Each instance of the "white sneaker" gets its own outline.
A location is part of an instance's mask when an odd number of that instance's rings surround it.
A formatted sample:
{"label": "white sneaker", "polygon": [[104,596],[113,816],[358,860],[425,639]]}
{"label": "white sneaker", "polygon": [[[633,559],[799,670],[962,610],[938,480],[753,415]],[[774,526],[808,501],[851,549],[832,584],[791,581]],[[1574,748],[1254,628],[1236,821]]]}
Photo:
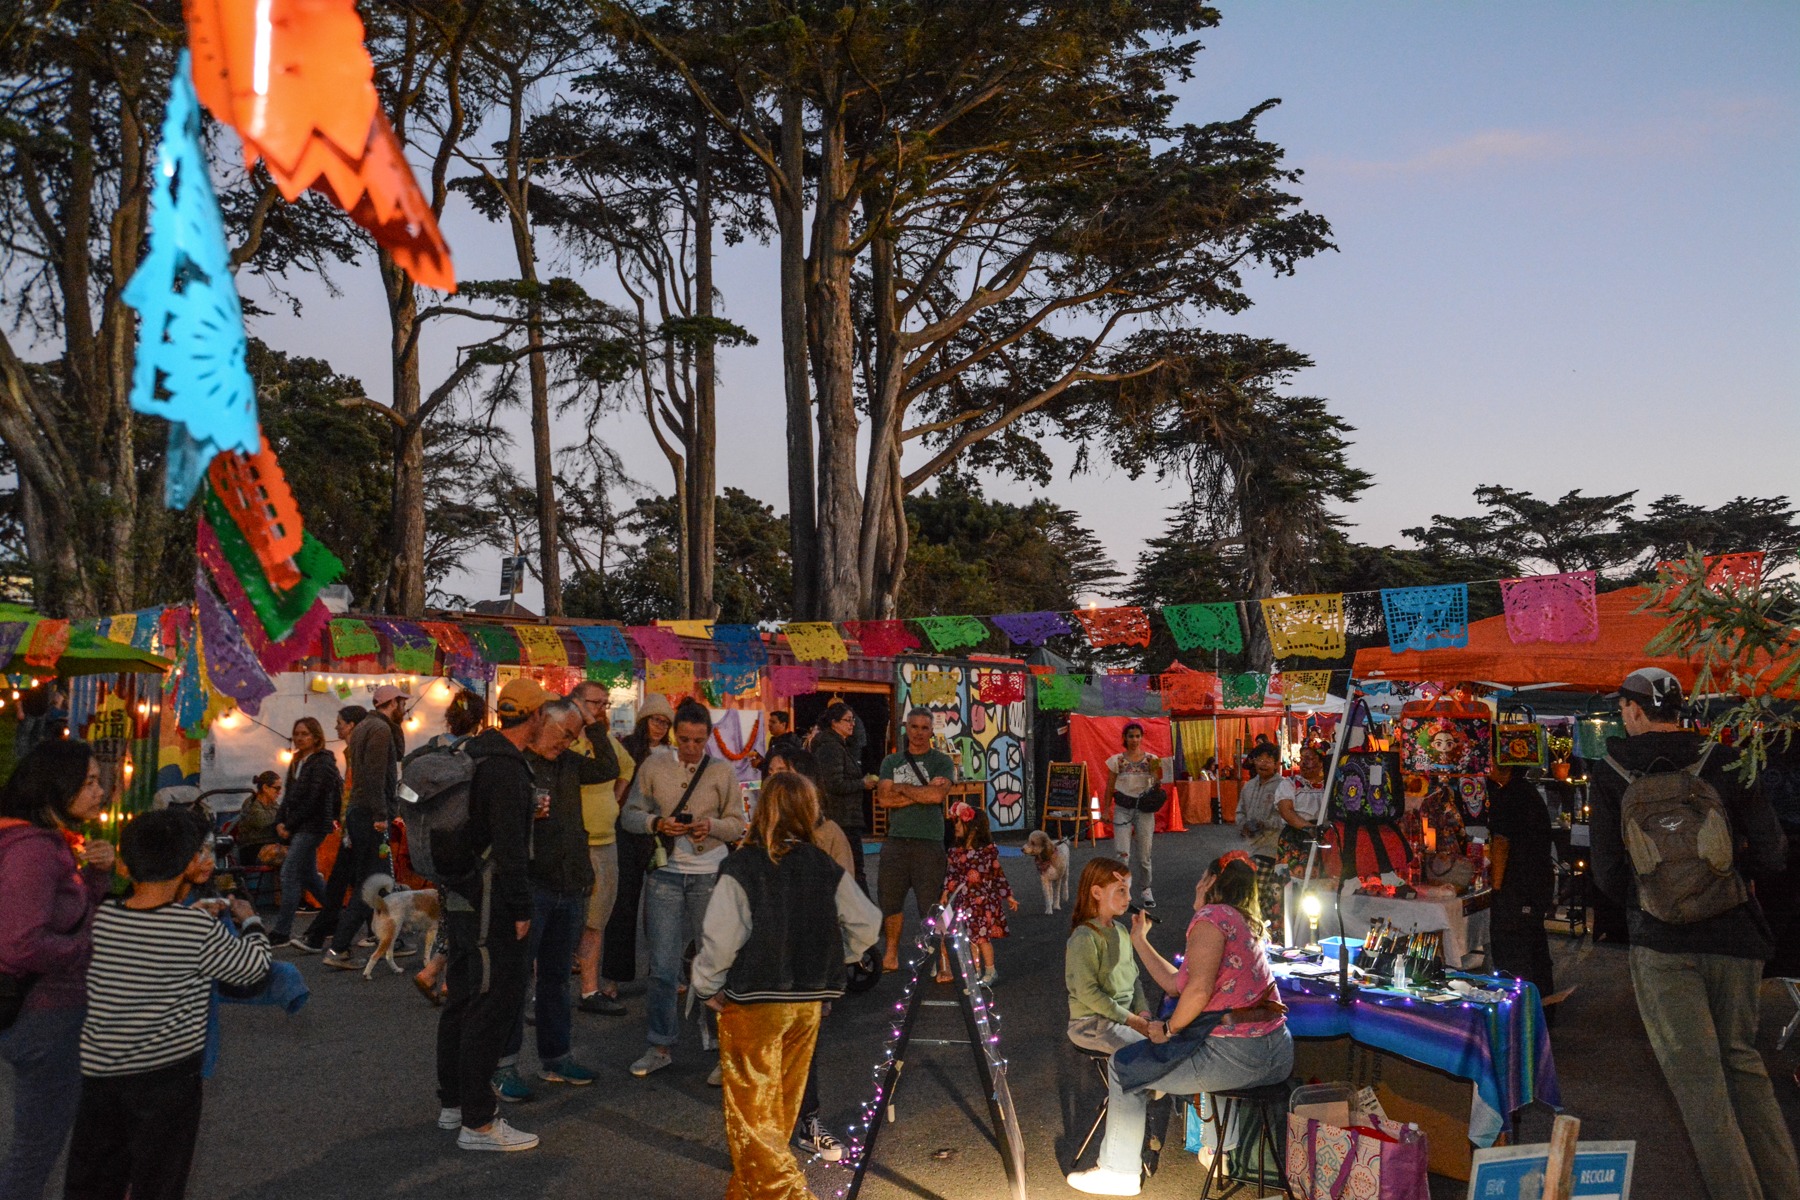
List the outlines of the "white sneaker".
{"label": "white sneaker", "polygon": [[529,1150],[536,1147],[540,1140],[538,1136],[515,1129],[502,1119],[496,1118],[486,1130],[478,1130],[462,1127],[458,1137],[458,1147],[467,1150],[509,1152]]}
{"label": "white sneaker", "polygon": [[652,1046],[648,1048],[642,1056],[630,1065],[629,1070],[632,1075],[641,1078],[672,1064],[672,1053],[664,1048]]}
{"label": "white sneaker", "polygon": [[722,1063],[715,1062],[714,1066],[709,1074],[706,1082],[709,1086],[716,1087],[722,1087],[723,1080],[722,1071]]}
{"label": "white sneaker", "polygon": [[1084,1193],[1109,1196],[1138,1196],[1141,1188],[1140,1176],[1097,1167],[1071,1174],[1065,1178],[1069,1186]]}
{"label": "white sneaker", "polygon": [[1147,888],[1142,891],[1140,899],[1142,907],[1149,909],[1157,906],[1151,889]]}
{"label": "white sneaker", "polygon": [[436,1122],[438,1128],[447,1131],[460,1129],[462,1124],[462,1111],[460,1107],[441,1107]]}

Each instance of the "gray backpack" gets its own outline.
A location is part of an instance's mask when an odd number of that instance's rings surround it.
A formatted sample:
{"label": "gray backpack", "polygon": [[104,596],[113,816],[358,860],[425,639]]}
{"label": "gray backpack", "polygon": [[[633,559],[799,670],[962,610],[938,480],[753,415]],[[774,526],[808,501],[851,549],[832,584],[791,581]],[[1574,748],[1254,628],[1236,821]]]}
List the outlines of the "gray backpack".
{"label": "gray backpack", "polygon": [[1695,763],[1683,769],[1652,773],[1631,772],[1610,755],[1604,761],[1626,780],[1621,809],[1623,840],[1636,875],[1639,907],[1657,920],[1674,925],[1693,924],[1728,912],[1748,901],[1748,888],[1734,867],[1734,844],[1727,808],[1715,788],[1699,776],[1710,753],[1710,746]]}
{"label": "gray backpack", "polygon": [[476,761],[458,746],[425,746],[409,755],[403,763],[398,796],[407,834],[407,847],[414,869],[435,884],[467,889],[477,882],[482,864],[474,848],[470,828],[470,787],[475,771]]}

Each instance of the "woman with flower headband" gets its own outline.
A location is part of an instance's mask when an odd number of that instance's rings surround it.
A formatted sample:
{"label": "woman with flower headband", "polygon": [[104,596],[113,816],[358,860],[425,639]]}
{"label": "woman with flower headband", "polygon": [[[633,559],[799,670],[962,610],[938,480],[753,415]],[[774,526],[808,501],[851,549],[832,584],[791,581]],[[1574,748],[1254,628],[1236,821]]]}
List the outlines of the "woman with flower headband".
{"label": "woman with flower headband", "polygon": [[1194,916],[1187,931],[1184,956],[1178,969],[1149,944],[1150,921],[1141,913],[1134,915],[1131,941],[1144,968],[1166,994],[1177,998],[1165,1019],[1148,1022],[1149,1040],[1117,1050],[1111,1062],[1106,1130],[1096,1167],[1067,1176],[1069,1185],[1088,1194],[1134,1196],[1140,1191],[1147,1104],[1151,1090],[1171,1094],[1215,1093],[1263,1086],[1285,1080],[1293,1068],[1293,1045],[1265,951],[1266,941],[1258,898],[1257,870],[1249,855],[1237,849],[1210,865],[1196,888]]}

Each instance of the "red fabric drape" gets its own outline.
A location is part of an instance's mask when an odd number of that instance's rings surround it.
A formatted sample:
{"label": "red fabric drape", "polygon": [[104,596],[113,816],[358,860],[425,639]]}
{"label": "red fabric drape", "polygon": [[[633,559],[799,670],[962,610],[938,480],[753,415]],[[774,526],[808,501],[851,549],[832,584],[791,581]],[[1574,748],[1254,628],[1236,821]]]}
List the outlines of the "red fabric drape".
{"label": "red fabric drape", "polygon": [[[1096,835],[1105,838],[1111,837],[1112,797],[1103,795],[1106,783],[1106,759],[1123,750],[1123,731],[1126,724],[1135,722],[1143,726],[1145,750],[1165,759],[1165,771],[1169,772],[1173,744],[1170,721],[1166,718],[1095,717],[1071,714],[1069,734],[1071,759],[1086,764],[1090,795],[1100,798],[1101,823],[1096,826]],[[1156,832],[1179,832],[1185,830],[1178,798],[1173,798],[1156,814]],[[1164,785],[1172,783],[1172,774],[1165,774]]]}

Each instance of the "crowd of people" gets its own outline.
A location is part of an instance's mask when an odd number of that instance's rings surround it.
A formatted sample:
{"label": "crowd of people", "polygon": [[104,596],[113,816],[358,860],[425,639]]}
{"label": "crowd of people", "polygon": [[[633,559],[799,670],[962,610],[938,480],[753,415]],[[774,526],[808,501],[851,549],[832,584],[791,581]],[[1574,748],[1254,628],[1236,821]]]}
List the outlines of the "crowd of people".
{"label": "crowd of people", "polygon": [[[1016,906],[982,807],[948,802],[955,766],[935,745],[930,712],[908,712],[899,749],[862,775],[863,730],[852,708],[834,700],[806,738],[771,720],[753,811],[731,763],[710,753],[712,717],[702,704],[649,698],[626,737],[611,734],[605,688],[585,683],[561,697],[522,677],[501,688],[491,714],[475,692],[460,692],[445,711],[445,730],[408,754],[403,731],[407,696],[387,686],[336,715],[344,769],[313,717],[295,722],[286,776],[263,773],[237,822],[236,862],[279,868],[282,894],[270,932],[244,899],[200,899],[215,866],[209,821],[176,808],[134,816],[113,847],[79,834],[107,804],[92,750],[67,736],[37,742],[0,791],[0,1054],[12,1067],[16,1100],[11,1148],[0,1170],[0,1196],[41,1197],[67,1144],[67,1197],[181,1197],[198,1139],[208,1007],[218,990],[263,987],[279,950],[322,953],[328,966],[360,970],[354,946],[370,914],[370,880],[393,870],[400,818],[419,764],[461,764],[467,818],[431,834],[444,937],[413,980],[439,1010],[436,1041],[437,1123],[469,1151],[529,1151],[540,1140],[499,1115],[543,1086],[586,1087],[597,1075],[574,1056],[573,1015],[627,1016],[620,990],[646,958],[644,1053],[628,1068],[639,1079],[674,1066],[683,1023],[698,1004],[710,1083],[720,1088],[735,1185],[763,1195],[806,1195],[794,1148],[836,1161],[844,1149],[822,1120],[816,1059],[820,1029],[855,965],[880,942],[893,969],[908,895],[919,915],[959,893],[984,984],[998,979],[993,950]],[[1274,746],[1253,747],[1237,820],[1244,843],[1204,871],[1179,948],[1153,946],[1150,835],[1163,769],[1130,726],[1106,784],[1124,803],[1115,856],[1092,857],[1081,869],[1065,956],[1069,1042],[1109,1061],[1107,1115],[1097,1165],[1067,1178],[1088,1194],[1138,1194],[1150,1096],[1249,1089],[1289,1078],[1294,1050],[1266,951],[1282,878],[1302,862],[1324,813],[1325,748],[1302,746],[1296,778],[1281,774]],[[1645,894],[1633,850],[1640,780],[1682,774],[1714,797],[1731,836],[1730,874],[1751,881],[1786,864],[1786,840],[1765,799],[1730,772],[1733,754],[1680,727],[1681,689],[1665,672],[1635,672],[1618,697],[1627,732],[1595,774],[1593,882],[1630,914],[1632,978],[1640,1010],[1714,1200],[1800,1200],[1794,1150],[1754,1042],[1760,967],[1775,951],[1767,920],[1750,888],[1695,920],[1674,919]],[[1498,772],[1493,793],[1493,966],[1552,987],[1543,918],[1550,901],[1548,814],[1525,774]],[[887,836],[872,889],[861,858],[866,801],[887,811]],[[341,844],[327,879],[317,854],[335,828]],[[320,903],[303,935],[294,928],[307,893]],[[526,1029],[532,1030],[536,1070],[523,1069]]]}

